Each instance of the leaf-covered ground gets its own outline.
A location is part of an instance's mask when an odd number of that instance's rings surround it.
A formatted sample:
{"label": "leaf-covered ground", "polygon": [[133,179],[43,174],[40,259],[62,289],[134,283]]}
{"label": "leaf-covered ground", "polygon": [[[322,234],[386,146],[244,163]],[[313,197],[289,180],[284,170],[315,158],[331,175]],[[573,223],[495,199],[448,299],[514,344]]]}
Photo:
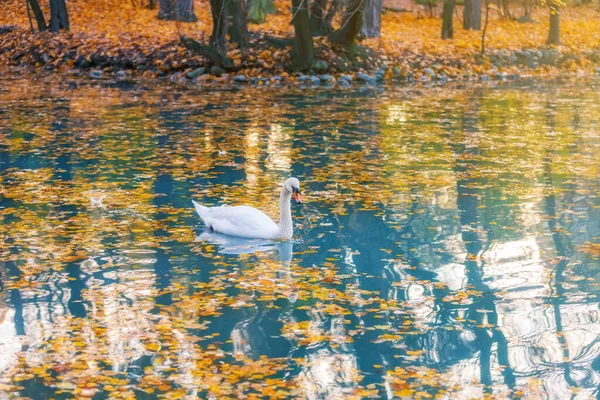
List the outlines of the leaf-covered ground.
{"label": "leaf-covered ground", "polygon": [[[393,77],[392,71],[397,67],[396,79],[419,79],[425,68],[431,68],[437,73],[456,79],[464,75],[478,77],[482,74],[522,74],[554,75],[566,73],[585,74],[593,73],[600,60],[600,12],[597,6],[567,7],[561,10],[561,44],[549,59],[546,54],[531,60],[517,53],[518,61],[509,61],[510,55],[523,50],[546,50],[544,44],[548,30],[548,11],[544,8],[535,9],[533,16],[537,23],[522,24],[499,17],[496,12],[492,12],[486,42],[491,56],[483,60],[477,60],[481,39],[480,32],[461,30],[461,19],[455,17],[455,40],[440,40],[441,18],[427,18],[411,13],[385,12],[382,18],[382,39],[370,39],[361,43],[372,50],[357,60],[350,60],[332,50],[328,41],[323,38],[316,39],[317,57],[328,62],[330,72],[335,73],[358,71],[372,72],[381,67],[388,68],[387,77]],[[178,35],[183,34],[200,39],[209,37],[212,24],[208,2],[196,1],[197,22],[184,24],[157,20],[157,11],[133,7],[131,3],[117,0],[69,1],[72,32],[55,35],[48,33],[31,34],[24,1],[7,0],[0,3],[0,25],[15,25],[18,29],[0,35],[0,66],[4,69],[31,71],[87,69],[98,68],[113,72],[123,70],[151,76],[190,71],[201,66],[209,66],[203,58],[191,53],[180,45]],[[270,15],[264,25],[251,25],[252,39],[249,55],[243,59],[239,50],[232,49],[229,54],[239,68],[237,73],[252,77],[267,77],[277,75],[290,80],[290,50],[272,48],[264,36],[289,37],[293,32],[289,1],[280,1],[276,3],[279,14]]]}

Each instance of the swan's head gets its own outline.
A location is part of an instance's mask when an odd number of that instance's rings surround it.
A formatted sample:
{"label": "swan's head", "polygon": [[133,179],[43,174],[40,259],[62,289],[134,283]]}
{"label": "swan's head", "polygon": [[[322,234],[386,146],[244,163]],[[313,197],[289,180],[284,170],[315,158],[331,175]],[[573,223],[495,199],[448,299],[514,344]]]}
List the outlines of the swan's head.
{"label": "swan's head", "polygon": [[285,181],[284,186],[292,195],[297,204],[301,204],[302,203],[300,187],[300,183],[298,179],[293,177]]}

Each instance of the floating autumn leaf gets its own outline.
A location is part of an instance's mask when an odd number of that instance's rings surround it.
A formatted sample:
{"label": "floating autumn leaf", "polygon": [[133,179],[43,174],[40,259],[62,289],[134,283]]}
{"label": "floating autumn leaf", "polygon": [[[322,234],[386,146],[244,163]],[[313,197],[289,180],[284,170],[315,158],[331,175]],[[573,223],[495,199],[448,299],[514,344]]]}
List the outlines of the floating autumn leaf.
{"label": "floating autumn leaf", "polygon": [[[550,86],[462,90],[436,89],[422,96],[411,90],[387,90],[379,96],[350,92],[306,94],[298,90],[232,91],[207,93],[173,87],[125,86],[72,79],[67,84],[52,76],[39,80],[6,80],[0,95],[0,241],[1,285],[0,322],[8,344],[0,390],[21,398],[34,386],[56,397],[233,397],[318,398],[340,393],[349,398],[395,396],[463,398],[490,389],[504,399],[510,372],[535,375],[544,384],[556,377],[537,361],[540,343],[565,344],[569,358],[560,351],[559,364],[578,362],[589,370],[593,357],[579,358],[577,351],[591,351],[595,335],[586,335],[594,321],[597,261],[583,251],[597,241],[593,229],[598,207],[598,94],[592,87]],[[283,177],[301,173],[307,203],[293,209],[297,237],[291,243],[263,243],[232,255],[222,243],[206,241],[189,199],[211,204],[250,204],[277,218],[276,197]],[[528,348],[527,372],[505,355]],[[535,399],[542,390],[518,379],[514,387]],[[549,319],[561,317],[562,330],[546,329]],[[486,386],[480,382],[482,368],[495,378]],[[92,207],[90,198],[103,194],[102,207]],[[493,361],[481,368],[482,354]]]}

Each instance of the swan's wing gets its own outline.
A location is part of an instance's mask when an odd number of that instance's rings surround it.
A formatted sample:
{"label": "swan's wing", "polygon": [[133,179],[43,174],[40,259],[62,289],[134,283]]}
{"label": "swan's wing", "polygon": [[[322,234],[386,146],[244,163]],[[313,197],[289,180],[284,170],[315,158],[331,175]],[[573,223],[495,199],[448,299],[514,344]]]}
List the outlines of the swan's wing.
{"label": "swan's wing", "polygon": [[202,218],[207,226],[217,232],[235,236],[251,238],[272,238],[278,230],[278,225],[269,217],[261,211],[252,207],[246,206],[226,207],[213,207],[203,210]]}

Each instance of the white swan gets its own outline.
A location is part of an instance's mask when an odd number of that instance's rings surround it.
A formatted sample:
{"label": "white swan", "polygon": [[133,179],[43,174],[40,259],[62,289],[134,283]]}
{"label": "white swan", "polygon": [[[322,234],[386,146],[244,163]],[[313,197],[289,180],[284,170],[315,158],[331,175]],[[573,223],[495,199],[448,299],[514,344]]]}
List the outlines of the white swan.
{"label": "white swan", "polygon": [[192,200],[196,210],[202,220],[208,228],[214,231],[228,235],[248,238],[265,239],[275,239],[284,240],[291,239],[293,234],[293,229],[290,205],[290,200],[292,196],[298,204],[302,203],[300,195],[300,184],[297,178],[289,178],[284,183],[280,195],[280,219],[278,225],[269,217],[261,211],[255,208],[247,206],[235,206],[205,207]]}

